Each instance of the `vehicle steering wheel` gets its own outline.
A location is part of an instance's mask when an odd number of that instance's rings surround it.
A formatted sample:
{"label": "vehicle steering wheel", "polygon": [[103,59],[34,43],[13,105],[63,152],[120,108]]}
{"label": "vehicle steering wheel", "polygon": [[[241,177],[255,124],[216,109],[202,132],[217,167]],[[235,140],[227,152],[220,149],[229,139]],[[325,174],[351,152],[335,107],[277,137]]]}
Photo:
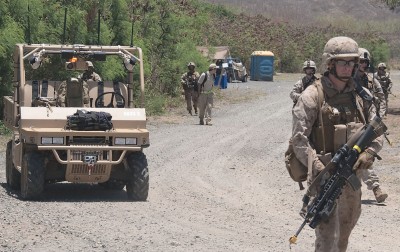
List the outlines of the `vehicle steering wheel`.
{"label": "vehicle steering wheel", "polygon": [[[125,99],[120,93],[112,92],[104,92],[104,93],[98,96],[95,101],[95,107],[98,108],[108,107],[109,108],[114,108],[114,97],[117,96],[121,97],[122,99],[121,103],[116,100],[116,107],[119,108],[124,108],[125,106]],[[109,104],[105,106],[101,101],[100,98],[108,94],[111,94],[111,100]]]}

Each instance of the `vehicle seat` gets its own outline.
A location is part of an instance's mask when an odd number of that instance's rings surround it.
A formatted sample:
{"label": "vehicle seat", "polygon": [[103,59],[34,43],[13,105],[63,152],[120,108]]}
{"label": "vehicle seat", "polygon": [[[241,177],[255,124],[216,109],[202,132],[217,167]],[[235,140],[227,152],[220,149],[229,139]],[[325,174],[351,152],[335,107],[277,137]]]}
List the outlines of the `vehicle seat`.
{"label": "vehicle seat", "polygon": [[76,78],[71,78],[66,81],[62,82],[58,90],[57,95],[58,93],[57,100],[57,106],[64,107],[87,107],[89,103],[89,93],[88,84],[84,81],[80,80]]}

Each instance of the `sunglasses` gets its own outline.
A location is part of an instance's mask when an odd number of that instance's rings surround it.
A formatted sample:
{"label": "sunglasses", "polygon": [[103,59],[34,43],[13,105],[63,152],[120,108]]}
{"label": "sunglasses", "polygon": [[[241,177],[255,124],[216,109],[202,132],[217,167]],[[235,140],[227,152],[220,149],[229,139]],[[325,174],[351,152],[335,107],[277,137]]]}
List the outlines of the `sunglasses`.
{"label": "sunglasses", "polygon": [[336,60],[336,64],[340,66],[347,66],[352,67],[356,64],[354,60],[347,61],[345,60]]}

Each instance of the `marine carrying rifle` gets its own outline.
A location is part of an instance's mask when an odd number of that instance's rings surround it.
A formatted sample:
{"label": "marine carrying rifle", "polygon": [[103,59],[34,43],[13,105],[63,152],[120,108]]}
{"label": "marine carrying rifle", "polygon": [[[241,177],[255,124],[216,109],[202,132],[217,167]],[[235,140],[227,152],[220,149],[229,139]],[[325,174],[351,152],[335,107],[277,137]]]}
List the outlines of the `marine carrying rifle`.
{"label": "marine carrying rifle", "polygon": [[[382,122],[381,117],[375,116],[371,122],[358,130],[348,141],[347,143],[336,152],[334,156],[324,169],[316,178],[310,187],[316,184],[315,182],[322,179],[327,172],[332,175],[321,184],[320,190],[309,206],[304,218],[304,220],[296,234],[289,239],[290,244],[295,244],[298,236],[301,231],[307,223],[314,230],[322,220],[326,220],[332,213],[336,206],[336,199],[339,197],[347,181],[354,191],[360,189],[361,185],[360,180],[358,179],[353,171],[353,166],[357,160],[360,153],[364,151],[372,142],[376,138],[383,134],[387,129],[386,125]],[[309,204],[310,196],[306,194],[302,201],[306,204]]]}

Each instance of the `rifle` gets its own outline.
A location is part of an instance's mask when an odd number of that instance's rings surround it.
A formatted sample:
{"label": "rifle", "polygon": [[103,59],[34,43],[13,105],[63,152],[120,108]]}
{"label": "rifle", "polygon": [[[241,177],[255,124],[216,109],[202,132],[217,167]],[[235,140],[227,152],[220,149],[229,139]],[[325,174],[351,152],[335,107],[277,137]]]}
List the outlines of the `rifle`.
{"label": "rifle", "polygon": [[[326,220],[332,213],[336,206],[336,200],[341,194],[342,190],[346,183],[349,183],[353,190],[355,191],[361,188],[361,183],[353,171],[353,166],[362,152],[371,144],[373,140],[386,132],[387,128],[379,116],[375,116],[371,122],[358,130],[348,141],[347,143],[336,152],[334,156],[324,169],[315,179],[310,187],[317,184],[320,184],[319,182],[328,171],[331,175],[321,185],[320,190],[309,206],[303,222],[295,234],[289,240],[290,244],[295,244],[298,236],[301,231],[308,222],[311,229],[315,229],[322,220]],[[310,198],[310,189],[309,187],[308,192],[303,198],[303,202],[308,205]]]}
{"label": "rifle", "polygon": [[387,90],[387,93],[393,95],[394,97],[398,97],[396,95],[391,92],[392,91]]}

